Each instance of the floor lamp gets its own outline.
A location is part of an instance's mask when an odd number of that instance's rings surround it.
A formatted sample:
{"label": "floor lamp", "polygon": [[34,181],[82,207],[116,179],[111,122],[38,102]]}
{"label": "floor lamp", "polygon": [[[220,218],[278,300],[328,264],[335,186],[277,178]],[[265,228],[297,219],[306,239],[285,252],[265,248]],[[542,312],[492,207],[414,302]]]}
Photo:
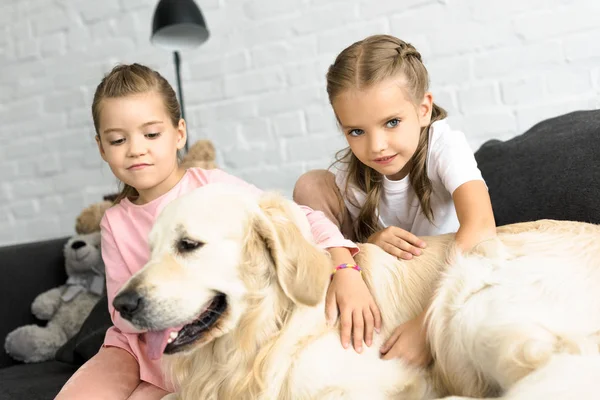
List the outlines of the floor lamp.
{"label": "floor lamp", "polygon": [[[190,49],[197,47],[204,43],[209,37],[209,33],[203,16],[199,8],[193,0],[160,0],[157,5],[154,13],[152,27],[151,43],[160,47],[173,51],[177,87],[181,109],[181,117],[185,119],[183,95],[180,71],[180,63],[181,59],[179,51]],[[188,150],[188,141],[186,141],[185,148],[186,154]]]}

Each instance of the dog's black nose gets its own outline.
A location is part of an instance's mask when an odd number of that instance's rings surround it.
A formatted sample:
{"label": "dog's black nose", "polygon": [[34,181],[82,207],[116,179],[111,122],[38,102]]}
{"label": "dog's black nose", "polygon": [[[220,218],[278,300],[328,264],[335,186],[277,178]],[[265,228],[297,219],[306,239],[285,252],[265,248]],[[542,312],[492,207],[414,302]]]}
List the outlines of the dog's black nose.
{"label": "dog's black nose", "polygon": [[74,241],[71,246],[72,248],[72,249],[76,250],[85,246],[86,246],[86,243],[83,241]]}
{"label": "dog's black nose", "polygon": [[142,296],[138,292],[133,290],[129,290],[120,294],[114,298],[113,303],[113,307],[120,312],[123,317],[129,318],[141,310],[142,306]]}

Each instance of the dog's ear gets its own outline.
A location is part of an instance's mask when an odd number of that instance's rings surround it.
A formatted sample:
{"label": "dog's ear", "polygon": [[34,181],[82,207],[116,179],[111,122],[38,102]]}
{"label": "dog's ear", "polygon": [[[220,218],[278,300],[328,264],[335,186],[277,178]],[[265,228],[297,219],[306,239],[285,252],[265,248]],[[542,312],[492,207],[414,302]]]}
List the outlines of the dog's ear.
{"label": "dog's ear", "polygon": [[323,300],[329,281],[331,261],[324,251],[319,249],[305,238],[301,232],[300,227],[310,230],[305,216],[301,210],[291,202],[276,194],[266,193],[259,199],[261,212],[256,216],[254,225],[258,234],[265,243],[275,264],[277,279],[284,292],[293,302],[310,306],[316,305]]}

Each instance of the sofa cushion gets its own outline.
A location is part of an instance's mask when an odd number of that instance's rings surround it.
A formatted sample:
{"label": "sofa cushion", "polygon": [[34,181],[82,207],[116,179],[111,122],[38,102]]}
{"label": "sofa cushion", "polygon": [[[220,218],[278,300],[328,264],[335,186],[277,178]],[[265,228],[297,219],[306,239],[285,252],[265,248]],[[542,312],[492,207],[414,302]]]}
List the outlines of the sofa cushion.
{"label": "sofa cushion", "polygon": [[506,141],[491,140],[483,144],[475,153],[479,167],[488,186],[497,225],[548,218],[560,220],[573,220],[585,222],[600,223],[600,170],[595,163],[600,152],[600,110],[574,112],[542,121],[521,135]]}
{"label": "sofa cushion", "polygon": [[63,247],[68,238],[62,238],[37,242],[33,242],[0,247],[0,274],[2,278],[0,282],[0,290],[3,299],[10,299],[10,301],[0,301],[0,338],[1,342],[0,351],[0,368],[19,363],[6,354],[4,347],[4,341],[7,334],[18,327],[30,324],[42,324],[46,323],[36,319],[31,312],[31,305],[36,296],[50,289],[64,284],[67,278],[65,270],[65,263],[63,253]]}
{"label": "sofa cushion", "polygon": [[22,364],[0,369],[0,400],[12,400],[16,399],[39,400],[50,400],[54,399],[62,387],[76,370],[77,367],[54,361],[45,362],[34,364]]}
{"label": "sofa cushion", "polygon": [[98,302],[87,317],[78,333],[73,337],[58,350],[55,359],[59,361],[75,365],[80,365],[95,355],[102,346],[107,329],[113,325],[108,310],[107,296],[103,296]]}

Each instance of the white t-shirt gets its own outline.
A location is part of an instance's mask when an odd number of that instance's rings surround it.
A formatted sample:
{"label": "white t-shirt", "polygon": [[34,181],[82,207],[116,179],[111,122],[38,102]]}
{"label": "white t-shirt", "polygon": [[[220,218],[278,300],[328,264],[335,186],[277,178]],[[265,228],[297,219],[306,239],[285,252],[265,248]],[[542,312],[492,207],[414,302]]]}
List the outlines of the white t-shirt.
{"label": "white t-shirt", "polygon": [[[384,177],[382,196],[378,208],[379,222],[382,227],[397,226],[419,236],[428,236],[458,231],[459,223],[452,197],[453,192],[464,183],[475,180],[483,180],[472,150],[462,132],[452,130],[445,120],[433,122],[429,131],[429,143],[427,159],[427,170],[428,176],[432,183],[432,192],[430,203],[433,213],[434,219],[432,224],[423,213],[418,197],[410,184],[409,176],[397,181],[392,181]],[[342,193],[346,205],[353,220],[357,219],[360,209],[353,204],[364,205],[366,194],[353,185],[349,186],[347,195],[345,192],[347,173],[344,168],[346,164],[338,163],[334,172],[336,176],[336,183]]]}

